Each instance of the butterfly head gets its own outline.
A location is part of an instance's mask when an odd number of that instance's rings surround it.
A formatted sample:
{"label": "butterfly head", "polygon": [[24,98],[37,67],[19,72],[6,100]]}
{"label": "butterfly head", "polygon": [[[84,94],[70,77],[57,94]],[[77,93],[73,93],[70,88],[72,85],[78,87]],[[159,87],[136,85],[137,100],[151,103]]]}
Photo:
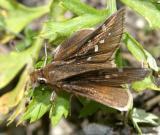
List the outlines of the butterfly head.
{"label": "butterfly head", "polygon": [[36,70],[30,74],[30,76],[32,84],[37,84],[35,85],[40,84],[46,84],[47,82],[47,80],[44,74],[42,69],[37,69],[39,70]]}

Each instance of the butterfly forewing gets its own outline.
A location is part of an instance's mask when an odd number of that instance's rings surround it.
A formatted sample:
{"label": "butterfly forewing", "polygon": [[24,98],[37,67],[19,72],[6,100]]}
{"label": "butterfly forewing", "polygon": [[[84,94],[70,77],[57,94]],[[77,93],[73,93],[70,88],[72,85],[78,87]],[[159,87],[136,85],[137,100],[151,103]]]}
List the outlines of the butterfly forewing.
{"label": "butterfly forewing", "polygon": [[63,42],[59,47],[57,51],[54,56],[54,60],[56,61],[65,60],[77,51],[81,46],[82,45],[87,41],[88,38],[89,40],[90,36],[89,36],[93,31],[94,30],[86,29],[84,30],[82,30],[77,32],[72,36],[68,39]]}
{"label": "butterfly forewing", "polygon": [[[112,55],[119,46],[120,41],[123,33],[123,26],[124,10],[120,10],[120,11],[116,13],[112,16],[109,18],[109,22],[108,20],[96,30],[92,33],[95,33],[95,36],[86,43],[78,53],[79,54],[75,54],[76,57],[79,57],[77,56],[84,58],[82,59],[87,58],[87,61],[85,62],[92,62],[92,61],[96,62],[100,62],[102,61],[102,57],[100,56],[105,56],[103,61],[106,61],[110,58],[111,58]],[[98,61],[98,57],[101,60],[99,61]],[[80,61],[80,59],[77,60]]]}
{"label": "butterfly forewing", "polygon": [[95,30],[94,31],[90,30],[83,30],[78,32],[74,35],[68,40],[67,40],[63,43],[62,44],[60,48],[57,52],[55,56],[55,60],[71,60],[75,59],[75,61],[80,63],[85,61],[85,63],[88,63],[93,61],[96,62],[103,62],[108,60],[119,46],[120,41],[122,36],[123,31],[124,13],[124,9],[121,9],[110,17],[100,26]]}

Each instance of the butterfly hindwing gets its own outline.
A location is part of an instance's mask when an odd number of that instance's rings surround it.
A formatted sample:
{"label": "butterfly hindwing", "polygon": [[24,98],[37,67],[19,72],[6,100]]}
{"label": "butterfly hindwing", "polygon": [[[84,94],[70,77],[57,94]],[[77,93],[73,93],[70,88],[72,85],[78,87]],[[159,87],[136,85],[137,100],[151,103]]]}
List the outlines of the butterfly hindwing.
{"label": "butterfly hindwing", "polygon": [[105,86],[100,85],[102,84],[85,83],[74,84],[62,83],[62,85],[61,85],[63,89],[73,94],[78,96],[82,96],[96,101],[103,104],[119,110],[122,111],[127,111],[132,105],[132,98],[130,92],[127,90],[122,89],[124,88],[117,88]]}

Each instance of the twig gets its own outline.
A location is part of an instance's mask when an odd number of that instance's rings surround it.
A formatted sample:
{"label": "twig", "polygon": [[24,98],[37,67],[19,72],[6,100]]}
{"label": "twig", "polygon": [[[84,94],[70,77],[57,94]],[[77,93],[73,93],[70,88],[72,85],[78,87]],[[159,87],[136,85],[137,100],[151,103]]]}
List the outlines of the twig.
{"label": "twig", "polygon": [[155,105],[158,103],[160,103],[160,95],[158,95],[156,96],[145,103],[146,109],[149,110]]}

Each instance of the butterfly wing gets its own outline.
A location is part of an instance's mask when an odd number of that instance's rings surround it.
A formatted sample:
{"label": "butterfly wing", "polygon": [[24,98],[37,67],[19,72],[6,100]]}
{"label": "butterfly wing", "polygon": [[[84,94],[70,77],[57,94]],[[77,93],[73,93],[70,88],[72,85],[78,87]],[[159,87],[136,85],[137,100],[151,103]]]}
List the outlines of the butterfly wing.
{"label": "butterfly wing", "polygon": [[125,84],[129,84],[135,81],[139,81],[143,79],[151,73],[150,70],[146,69],[138,68],[126,68],[119,70],[121,69],[113,68],[102,68],[104,69],[100,69],[86,72],[78,75],[73,75],[75,76],[64,79],[64,81],[71,84],[88,83],[100,84],[104,86],[117,87],[117,88],[120,87]]}
{"label": "butterfly wing", "polygon": [[105,68],[101,69],[90,71],[77,75],[67,78],[62,80],[57,83],[57,87],[58,87],[65,90],[78,96],[82,96],[98,102],[111,107],[117,109],[121,111],[127,111],[132,105],[133,100],[129,90],[123,88],[122,85],[125,84],[130,83],[134,81],[142,80],[145,77],[150,74],[149,70],[145,69],[137,68],[126,68],[122,70],[118,71],[118,69],[114,68]]}
{"label": "butterfly wing", "polygon": [[62,89],[64,89],[69,92],[74,94],[75,95],[86,97],[86,98],[91,99],[98,102],[111,107],[117,109],[121,111],[127,111],[131,106],[132,108],[132,97],[129,91],[121,88],[116,88],[112,87],[104,86],[100,84],[86,83],[80,83],[76,84],[62,83],[61,86]]}
{"label": "butterfly wing", "polygon": [[54,56],[54,60],[57,61],[65,60],[66,59],[74,53],[78,51],[77,50],[87,41],[88,38],[89,40],[90,34],[94,31],[90,29],[84,29],[86,30],[81,30],[77,32],[68,39],[63,42],[59,47],[58,45],[58,50],[57,48]]}
{"label": "butterfly wing", "polygon": [[81,63],[100,62],[104,62],[108,60],[119,46],[120,41],[122,36],[123,31],[124,19],[124,9],[121,9],[110,17],[100,26],[95,30],[94,31],[90,30],[83,30],[78,32],[69,39],[62,43],[62,44],[57,51],[54,58],[55,58],[55,61],[59,61],[61,60],[65,61],[74,60],[77,62]]}

